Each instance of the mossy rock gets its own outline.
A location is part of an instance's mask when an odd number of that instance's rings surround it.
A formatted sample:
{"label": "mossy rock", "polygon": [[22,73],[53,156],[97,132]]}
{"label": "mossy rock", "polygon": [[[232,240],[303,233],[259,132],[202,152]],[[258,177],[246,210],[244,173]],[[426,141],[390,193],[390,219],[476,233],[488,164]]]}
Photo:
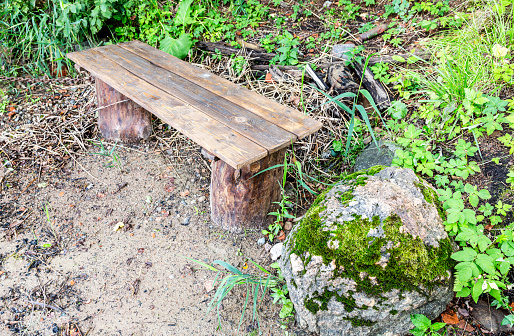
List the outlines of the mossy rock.
{"label": "mossy rock", "polygon": [[434,317],[442,311],[453,296],[451,276],[453,246],[443,227],[442,212],[434,190],[427,182],[419,178],[409,169],[375,167],[346,176],[344,180],[320,195],[302,220],[288,236],[280,262],[301,325],[322,335],[401,335],[413,327],[410,322],[409,314],[420,313]]}

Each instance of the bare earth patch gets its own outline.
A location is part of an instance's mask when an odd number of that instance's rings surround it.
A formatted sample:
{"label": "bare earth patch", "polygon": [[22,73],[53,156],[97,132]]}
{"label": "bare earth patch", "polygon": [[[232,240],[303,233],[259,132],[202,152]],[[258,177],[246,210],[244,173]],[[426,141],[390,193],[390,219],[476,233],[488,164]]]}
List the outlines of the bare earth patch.
{"label": "bare earth patch", "polygon": [[[236,235],[220,231],[210,223],[208,190],[209,178],[208,166],[199,155],[198,148],[190,146],[174,157],[147,149],[129,150],[117,149],[122,167],[105,167],[106,158],[89,152],[76,163],[70,160],[63,172],[28,185],[39,174],[35,172],[13,176],[8,173],[5,181],[19,181],[1,192],[2,217],[8,213],[7,222],[18,225],[0,226],[0,335],[231,335],[236,334],[244,301],[245,289],[228,296],[220,311],[222,330],[216,330],[218,324],[215,312],[207,313],[208,305],[215,291],[205,292],[215,274],[182,257],[187,256],[210,264],[215,260],[225,260],[242,270],[246,256],[266,267],[271,263],[267,252],[256,243],[260,235],[255,233]],[[268,295],[260,306],[261,328],[265,335],[281,333],[278,323],[278,307],[272,304]],[[245,334],[257,328],[249,308],[239,334]],[[247,271],[258,273],[251,265]]]}

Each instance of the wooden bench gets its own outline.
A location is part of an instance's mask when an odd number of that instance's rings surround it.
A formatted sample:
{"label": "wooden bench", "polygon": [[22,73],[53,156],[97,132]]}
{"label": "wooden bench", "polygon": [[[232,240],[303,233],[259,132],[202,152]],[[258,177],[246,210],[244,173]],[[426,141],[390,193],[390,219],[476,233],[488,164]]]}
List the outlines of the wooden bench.
{"label": "wooden bench", "polygon": [[283,162],[286,148],[297,140],[315,132],[322,127],[321,123],[295,110],[289,108],[143,43],[138,40],[126,43],[105,46],[67,54],[76,65],[89,71],[96,79],[96,87],[99,107],[98,124],[102,135],[109,140],[132,142],[147,138],[151,132],[151,113],[194,141],[213,155],[210,200],[212,221],[224,229],[239,232],[245,229],[260,229],[272,220],[268,215],[274,202],[280,200],[281,194],[279,182],[282,173],[280,169],[269,170],[252,178],[257,172]]}

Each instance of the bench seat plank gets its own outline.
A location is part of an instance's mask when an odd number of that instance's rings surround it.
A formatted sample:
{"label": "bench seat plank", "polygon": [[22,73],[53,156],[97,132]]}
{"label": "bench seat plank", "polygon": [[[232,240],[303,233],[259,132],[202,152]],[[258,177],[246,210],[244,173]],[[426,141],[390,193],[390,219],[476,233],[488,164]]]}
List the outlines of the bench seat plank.
{"label": "bench seat plank", "polygon": [[169,71],[173,72],[206,89],[254,113],[280,127],[294,134],[300,139],[319,130],[322,126],[321,122],[315,120],[308,116],[256,93],[215,75],[191,64],[180,60],[164,52],[138,41],[130,41],[132,42],[121,43],[117,45],[122,47],[151,62]]}
{"label": "bench seat plank", "polygon": [[84,51],[71,53],[66,56],[112,87],[178,130],[234,168],[239,169],[268,155],[268,151],[264,148],[218,121],[193,107],[188,106],[181,101],[162,90],[137,77],[114,62],[106,58],[99,52],[92,49],[85,53]]}
{"label": "bench seat plank", "polygon": [[[289,145],[296,140],[296,136],[255,114],[176,74],[151,63],[145,59],[129,51],[114,45],[110,45],[93,49],[133,74],[184,102],[192,106],[229,127],[268,150],[270,154]],[[88,54],[89,49],[81,53]]]}

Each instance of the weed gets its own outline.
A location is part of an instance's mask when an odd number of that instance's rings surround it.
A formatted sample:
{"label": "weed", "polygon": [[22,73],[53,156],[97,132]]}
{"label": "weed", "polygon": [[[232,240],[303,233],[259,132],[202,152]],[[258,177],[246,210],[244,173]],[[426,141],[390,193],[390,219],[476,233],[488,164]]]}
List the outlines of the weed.
{"label": "weed", "polygon": [[[415,336],[436,336],[441,335],[438,331],[444,327],[446,323],[439,322],[433,323],[425,316],[421,314],[414,314],[410,316],[411,320],[415,327],[415,328],[409,331]],[[444,331],[442,335],[446,333]]]}
{"label": "weed", "polygon": [[103,142],[100,140],[99,144],[94,143],[93,141],[89,140],[90,143],[99,148],[100,148],[100,152],[96,153],[92,153],[95,155],[98,155],[106,157],[110,159],[103,165],[106,167],[110,168],[116,166],[121,170],[122,170],[121,164],[119,160],[118,154],[115,152],[116,146],[117,148],[117,143],[109,150],[107,150],[104,146]]}
{"label": "weed", "polygon": [[[50,215],[48,204],[45,204],[43,208],[46,218],[47,221],[50,226],[50,228],[56,242],[57,244],[59,241],[59,239],[57,234],[53,226],[53,224]],[[48,246],[44,246],[42,247],[46,247]]]}
{"label": "weed", "polygon": [[212,266],[189,257],[184,257],[216,273],[213,286],[219,285],[214,296],[209,305],[208,313],[216,308],[219,323],[218,327],[221,328],[221,320],[219,312],[221,304],[226,297],[236,286],[240,286],[246,289],[245,302],[242,310],[238,331],[244,319],[246,309],[251,297],[252,307],[252,321],[257,321],[260,330],[260,326],[258,314],[258,308],[263,301],[264,296],[270,288],[273,292],[274,303],[279,303],[283,305],[281,312],[281,318],[289,317],[292,313],[292,304],[290,300],[285,297],[288,292],[284,292],[284,280],[279,272],[279,276],[274,276],[267,270],[250,259],[247,260],[265,274],[265,276],[249,274],[242,272],[232,265],[224,261],[216,260],[212,264],[222,266],[226,270],[219,270]]}

